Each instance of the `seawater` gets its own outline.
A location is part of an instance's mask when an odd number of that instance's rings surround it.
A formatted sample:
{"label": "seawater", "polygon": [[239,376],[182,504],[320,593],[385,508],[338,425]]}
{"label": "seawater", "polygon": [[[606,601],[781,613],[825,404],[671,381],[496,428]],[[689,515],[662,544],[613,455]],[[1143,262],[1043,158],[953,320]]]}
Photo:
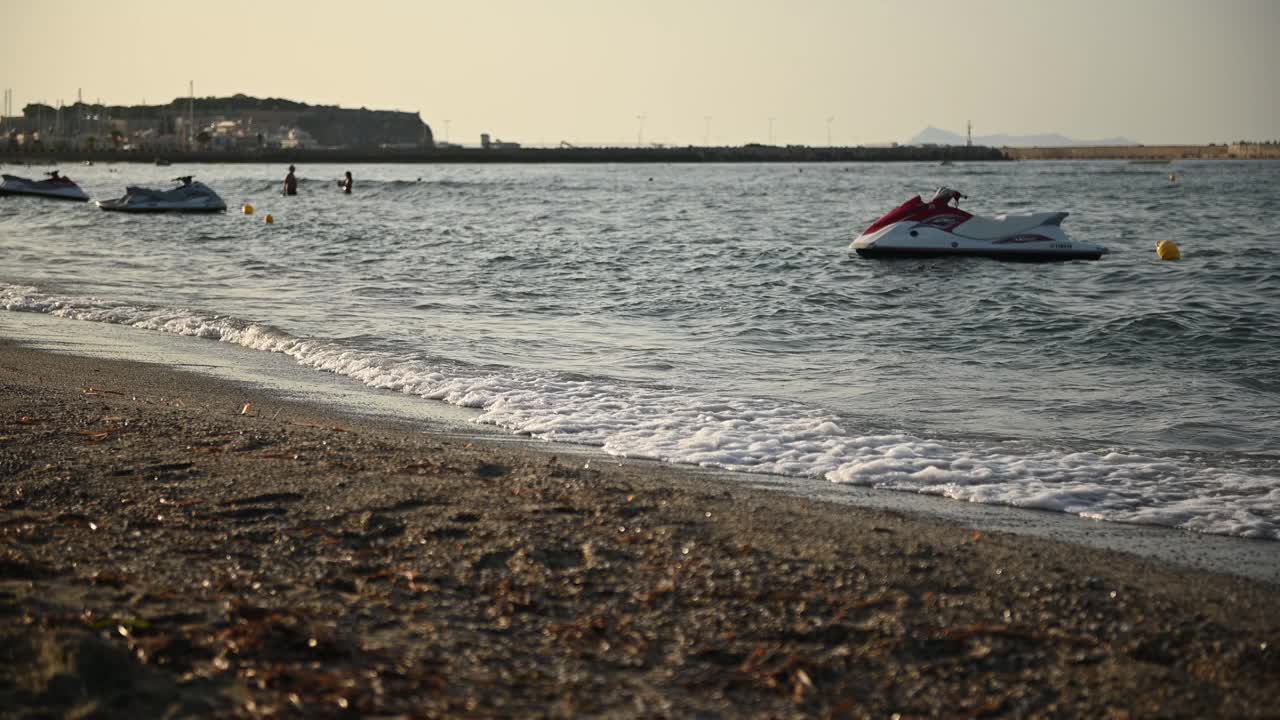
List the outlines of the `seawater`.
{"label": "seawater", "polygon": [[[95,199],[120,196],[126,183],[163,186],[173,174],[194,174],[221,194],[234,211],[210,216],[132,216],[101,212],[92,205],[0,197],[0,307],[200,337],[288,355],[301,364],[366,384],[479,410],[477,421],[538,438],[597,446],[615,455],[852,484],[1252,538],[1280,537],[1280,163],[1185,162],[1141,167],[1124,163],[625,165],[434,165],[302,166],[299,196],[279,196],[283,167],[255,165],[63,167]],[[967,209],[984,214],[1066,209],[1068,234],[1112,249],[1103,261],[1015,265],[982,259],[866,260],[848,252],[851,238],[889,209],[942,184],[968,193]],[[1182,262],[1159,262],[1153,244],[1164,238],[1180,243]],[[338,193],[336,181],[346,169],[356,176],[353,196]],[[4,167],[6,173],[33,176],[44,168]]]}

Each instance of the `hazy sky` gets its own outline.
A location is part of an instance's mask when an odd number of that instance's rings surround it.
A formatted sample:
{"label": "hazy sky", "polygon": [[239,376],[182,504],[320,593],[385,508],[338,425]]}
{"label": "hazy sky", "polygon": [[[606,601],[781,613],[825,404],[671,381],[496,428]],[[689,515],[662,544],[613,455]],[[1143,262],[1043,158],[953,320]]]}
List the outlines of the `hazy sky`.
{"label": "hazy sky", "polygon": [[1145,143],[1207,143],[1241,139],[1280,139],[1280,0],[984,0],[899,2],[864,0],[350,0],[176,2],[73,0],[0,0],[0,88],[13,88],[16,109],[33,100],[74,102],[78,87],[86,100],[122,104],[167,102],[186,93],[191,79],[199,96],[241,93],[329,104],[419,111],[439,138],[475,144],[481,131],[522,143],[636,143],[703,144],[736,144],[770,141],[778,143],[826,144],[851,144],[906,140],[929,124],[959,132],[970,119],[977,134],[1059,132],[1082,140],[1122,135]]}

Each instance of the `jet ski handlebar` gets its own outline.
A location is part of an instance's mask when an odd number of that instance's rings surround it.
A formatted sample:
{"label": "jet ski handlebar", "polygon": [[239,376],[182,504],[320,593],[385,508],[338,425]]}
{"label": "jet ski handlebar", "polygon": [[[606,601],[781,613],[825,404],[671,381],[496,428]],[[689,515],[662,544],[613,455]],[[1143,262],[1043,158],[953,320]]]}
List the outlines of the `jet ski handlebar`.
{"label": "jet ski handlebar", "polygon": [[184,185],[189,185],[193,180],[193,176],[180,176],[173,178],[173,181],[178,182]]}

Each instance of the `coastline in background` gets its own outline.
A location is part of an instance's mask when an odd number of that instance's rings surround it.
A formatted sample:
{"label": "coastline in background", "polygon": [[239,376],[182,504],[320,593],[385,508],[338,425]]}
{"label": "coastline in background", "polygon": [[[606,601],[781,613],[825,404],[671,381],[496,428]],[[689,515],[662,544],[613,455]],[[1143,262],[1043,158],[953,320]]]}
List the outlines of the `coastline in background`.
{"label": "coastline in background", "polygon": [[215,150],[201,151],[163,150],[125,150],[54,148],[27,151],[20,148],[0,149],[0,163],[91,162],[132,162],[151,163],[161,159],[173,163],[326,163],[348,164],[397,163],[407,164],[570,163],[736,163],[791,162],[999,161],[1007,159],[998,149],[984,147],[826,147],[748,145],[737,147],[575,147],[545,148],[519,147],[443,147],[404,149],[380,148]]}
{"label": "coastline in background", "polygon": [[1280,160],[1280,144],[1236,143],[1218,145],[1027,147],[944,146],[840,147],[751,145],[735,147],[571,147],[549,148],[523,147],[445,147],[410,149],[353,148],[335,149],[271,149],[240,151],[180,151],[56,149],[0,149],[0,164],[47,164],[61,162],[126,162],[149,163],[161,160],[173,163],[345,163],[460,164],[511,163],[643,163],[892,162],[976,162],[1034,160]]}

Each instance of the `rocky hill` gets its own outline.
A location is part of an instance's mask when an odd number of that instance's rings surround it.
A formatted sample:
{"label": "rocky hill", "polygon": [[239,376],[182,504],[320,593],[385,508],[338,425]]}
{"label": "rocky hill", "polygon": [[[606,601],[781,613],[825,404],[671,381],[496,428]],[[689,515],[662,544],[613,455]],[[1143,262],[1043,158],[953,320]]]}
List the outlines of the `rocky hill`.
{"label": "rocky hill", "polygon": [[257,98],[240,94],[229,97],[178,98],[166,104],[154,105],[121,106],[78,103],[60,108],[31,103],[22,110],[27,128],[52,136],[73,136],[85,133],[100,133],[103,128],[152,128],[159,134],[181,134],[192,113],[198,130],[217,122],[232,121],[254,132],[270,133],[285,128],[297,128],[309,134],[319,147],[368,148],[386,146],[433,147],[432,129],[414,112],[344,108],[336,106],[315,105],[279,98]]}

